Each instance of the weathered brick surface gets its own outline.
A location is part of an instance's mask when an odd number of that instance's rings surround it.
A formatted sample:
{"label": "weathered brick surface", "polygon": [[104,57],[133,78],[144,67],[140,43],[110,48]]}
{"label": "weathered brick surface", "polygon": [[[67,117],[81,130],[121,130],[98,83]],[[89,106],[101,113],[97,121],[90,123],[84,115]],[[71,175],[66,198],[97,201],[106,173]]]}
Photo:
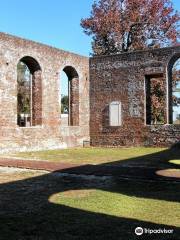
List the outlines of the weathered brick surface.
{"label": "weathered brick surface", "polygon": [[[167,83],[169,67],[172,59],[180,57],[180,47],[172,47],[145,51],[141,51],[110,56],[95,57],[90,59],[90,132],[91,144],[94,146],[117,146],[152,145],[161,145],[166,146],[171,144],[180,140],[180,125],[172,125],[168,124],[161,126],[146,126],[145,99],[145,77],[148,75],[152,75],[161,74],[163,80],[166,87]],[[108,105],[113,101],[120,101],[122,104],[122,125],[118,127],[109,127]]]}
{"label": "weathered brick surface", "polygon": [[41,125],[42,123],[42,93],[43,89],[42,88],[42,84],[41,71],[37,71],[33,76],[32,81],[33,92],[32,101],[32,114],[33,112],[32,121],[32,126]]}
{"label": "weathered brick surface", "polygon": [[[73,146],[83,146],[83,140],[89,140],[89,134],[89,59],[85,57],[41,44],[12,36],[4,33],[0,33],[0,116],[0,152],[13,150],[36,150],[52,148],[57,148]],[[33,100],[35,103],[33,104],[35,116],[33,116],[33,120],[35,127],[25,128],[17,126],[17,63],[25,56],[33,57],[39,64],[41,68],[41,74],[42,82],[38,81],[39,74],[37,74],[35,84],[38,91],[34,93]],[[76,96],[74,96],[78,102],[79,107],[77,111],[78,117],[76,115],[75,122],[76,126],[64,126],[61,123],[61,118],[59,102],[60,90],[60,72],[67,66],[71,66],[77,71],[79,78],[78,83],[79,87],[76,91]]]}
{"label": "weathered brick surface", "polygon": [[[168,124],[168,109],[165,115],[167,124],[158,126],[146,126],[145,99],[145,78],[150,75],[159,75],[164,82],[164,86],[168,86],[169,67],[172,66],[174,59],[180,56],[180,47],[175,47],[115,55],[98,57],[90,59],[90,67],[88,58],[84,57],[41,44],[12,36],[0,32],[0,140],[0,152],[13,150],[34,150],[60,148],[78,146],[82,146],[84,140],[89,140],[89,125],[91,142],[92,146],[125,146],[148,145],[169,145],[180,140],[180,125],[175,126]],[[34,127],[19,127],[17,124],[17,63],[26,56],[33,58],[40,64],[41,72],[36,68],[33,78],[35,89],[33,93],[33,113],[32,120]],[[72,81],[70,86],[71,98],[70,110],[72,114],[69,122],[71,126],[68,126],[61,121],[61,116],[59,103],[61,86],[59,86],[60,80],[60,74],[62,70],[70,71],[69,77]],[[119,127],[109,127],[109,103],[114,101],[120,101],[122,105],[122,125]],[[90,83],[89,80],[89,66],[90,68]],[[89,100],[90,102],[90,113],[89,110]],[[78,79],[75,71],[79,75]]]}
{"label": "weathered brick surface", "polygon": [[74,78],[70,80],[70,97],[71,95],[70,100],[70,125],[73,126],[78,126],[79,124],[79,100],[78,102],[79,96],[79,80],[78,78]]}

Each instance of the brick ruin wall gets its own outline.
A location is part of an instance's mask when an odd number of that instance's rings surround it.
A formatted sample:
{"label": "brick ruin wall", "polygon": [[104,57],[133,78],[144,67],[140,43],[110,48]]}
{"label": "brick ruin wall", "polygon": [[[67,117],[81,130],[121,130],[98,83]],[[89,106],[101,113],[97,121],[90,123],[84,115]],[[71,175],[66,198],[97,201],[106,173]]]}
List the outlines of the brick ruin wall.
{"label": "brick ruin wall", "polygon": [[[12,36],[4,33],[0,33],[0,113],[0,152],[11,151],[15,151],[36,150],[62,148],[77,146],[82,146],[84,140],[89,140],[89,59],[85,57],[41,44]],[[39,64],[41,68],[41,84],[37,82],[37,86],[42,89],[40,95],[33,97],[37,105],[34,105],[34,112],[37,112],[37,119],[33,117],[33,121],[37,123],[37,126],[31,127],[19,127],[17,124],[17,65],[20,59],[27,56],[29,56],[35,59]],[[76,89],[74,98],[79,100],[78,105],[77,114],[75,117],[73,126],[64,126],[61,121],[61,116],[59,100],[60,98],[60,73],[67,65],[72,67],[78,72],[78,90]],[[38,111],[41,111],[42,115],[40,118]]]}
{"label": "brick ruin wall", "polygon": [[[145,88],[145,76],[160,74],[165,87],[167,86],[168,72],[168,65],[173,56],[177,56],[180,57],[180,46],[176,47],[157,49],[145,51],[139,51],[131,53],[126,53],[117,55],[96,57],[90,59],[90,132],[91,144],[94,146],[135,146],[139,145],[158,146],[168,146],[180,140],[180,125],[173,125],[169,124],[161,125],[146,125]],[[109,121],[108,110],[109,104],[114,101],[118,101],[121,102],[122,108],[122,125],[117,127],[109,126]]]}
{"label": "brick ruin wall", "polygon": [[[44,45],[12,36],[4,33],[0,33],[0,109],[1,113],[0,118],[0,152],[50,149],[82,146],[84,141],[90,141],[93,146],[138,146],[136,145],[165,146],[170,145],[180,140],[180,125],[173,125],[169,124],[161,125],[146,125],[145,88],[145,76],[156,74],[160,75],[165,87],[167,85],[168,65],[171,58],[176,55],[180,56],[180,47],[168,48],[134,52],[110,56],[106,56],[91,58],[89,63],[89,59],[81,56]],[[17,64],[19,60],[26,56],[30,56],[38,62],[41,68],[41,73],[37,72],[34,80],[35,84],[35,88],[42,89],[39,93],[35,90],[33,98],[35,102],[33,106],[34,115],[32,121],[38,126],[28,127],[19,127],[17,124]],[[72,96],[70,110],[74,116],[70,118],[71,126],[64,124],[61,116],[59,100],[61,87],[60,84],[60,74],[64,68],[68,69],[69,65],[77,71],[79,78],[74,77],[71,81],[70,90]],[[109,102],[117,101],[121,102],[122,108],[122,125],[118,127],[113,127],[109,126]],[[37,79],[41,76],[41,82]]]}

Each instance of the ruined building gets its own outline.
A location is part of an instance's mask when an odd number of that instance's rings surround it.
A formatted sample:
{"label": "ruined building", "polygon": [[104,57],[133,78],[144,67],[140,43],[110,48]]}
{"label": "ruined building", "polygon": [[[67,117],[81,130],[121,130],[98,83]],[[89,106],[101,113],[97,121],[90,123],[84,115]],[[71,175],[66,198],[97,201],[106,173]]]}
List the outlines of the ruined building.
{"label": "ruined building", "polygon": [[[31,150],[62,148],[82,145],[84,140],[89,140],[89,59],[81,56],[60,50],[41,44],[29,41],[1,33],[0,36],[0,123],[0,147],[1,151],[16,150]],[[70,110],[71,110],[69,123],[63,124],[61,117],[60,104],[60,94],[61,90],[60,83],[60,74],[63,70],[68,75],[71,102],[70,103]],[[26,76],[23,82],[21,77],[23,70]],[[26,92],[26,97],[22,97],[22,92]],[[29,87],[29,93],[25,90]],[[20,113],[18,107],[22,108]]]}
{"label": "ruined building", "polygon": [[[154,146],[168,146],[180,140],[180,46],[106,56],[88,58],[31,41],[26,40],[6,34],[0,32],[0,152],[63,148],[77,146],[81,146],[90,142],[92,146],[135,146],[139,145]],[[68,77],[68,95],[61,101],[62,89],[62,80],[60,76],[63,71]]]}
{"label": "ruined building", "polygon": [[158,49],[121,54],[112,56],[98,57],[90,59],[90,133],[91,141],[93,146],[99,145],[124,146],[144,145],[149,146],[168,146],[180,140],[180,47],[175,47]]}

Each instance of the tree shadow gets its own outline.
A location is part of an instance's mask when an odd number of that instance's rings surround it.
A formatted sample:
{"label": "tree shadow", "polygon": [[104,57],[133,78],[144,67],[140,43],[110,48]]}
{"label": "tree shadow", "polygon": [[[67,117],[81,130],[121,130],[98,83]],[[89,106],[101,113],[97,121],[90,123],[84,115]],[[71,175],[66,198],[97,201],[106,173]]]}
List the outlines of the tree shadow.
{"label": "tree shadow", "polygon": [[85,165],[60,171],[73,174],[86,174],[91,175],[93,174],[97,176],[112,176],[119,177],[127,179],[141,180],[168,181],[179,180],[174,178],[169,177],[165,177],[158,174],[159,171],[168,169],[170,171],[174,169],[178,170],[180,169],[180,165],[175,164],[169,161],[180,159],[180,149],[170,148],[172,149],[166,149],[158,152],[137,157],[128,159],[110,162],[105,163],[97,165]]}
{"label": "tree shadow", "polygon": [[[153,223],[139,219],[133,219],[125,217],[117,217],[96,212],[91,212],[86,210],[74,208],[50,201],[49,198],[55,194],[71,190],[85,190],[96,189],[123,194],[127,196],[142,198],[164,200],[174,202],[178,202],[180,198],[180,194],[178,190],[180,182],[170,182],[168,178],[158,177],[155,172],[159,169],[166,167],[171,168],[175,166],[168,161],[180,158],[180,151],[169,149],[157,153],[122,161],[116,161],[112,163],[101,164],[95,166],[87,165],[59,171],[25,179],[1,184],[0,187],[0,224],[1,230],[0,235],[0,239],[17,240],[27,240],[31,239],[35,240],[46,239],[72,240],[76,239],[80,240],[113,239],[111,240],[126,239],[130,240],[139,239],[156,239],[161,240],[172,239],[176,240],[180,239],[180,228],[173,226],[173,218],[172,221],[172,226],[167,226]],[[157,234],[149,235],[136,236],[134,231],[137,226],[154,229],[165,228],[174,230],[174,234],[165,234],[161,235]],[[83,174],[94,174],[98,176],[109,175],[114,175],[111,183],[105,180],[102,183],[102,178],[68,176],[64,173]],[[145,171],[145,167],[127,167],[131,165],[135,166],[144,162],[148,163],[150,173]],[[148,161],[152,161],[153,168]],[[164,216],[166,213],[166,209],[164,209]],[[138,179],[139,174],[142,178]],[[169,181],[162,181],[163,179]]]}

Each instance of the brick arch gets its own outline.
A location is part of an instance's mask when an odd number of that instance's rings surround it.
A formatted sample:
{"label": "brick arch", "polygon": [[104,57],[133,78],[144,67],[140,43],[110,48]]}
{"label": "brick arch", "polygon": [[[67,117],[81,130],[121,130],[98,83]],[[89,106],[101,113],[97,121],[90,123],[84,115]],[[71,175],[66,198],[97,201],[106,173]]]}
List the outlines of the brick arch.
{"label": "brick arch", "polygon": [[168,112],[167,117],[167,123],[172,124],[173,122],[173,113],[172,109],[173,107],[171,99],[172,99],[172,70],[175,63],[179,58],[180,60],[180,53],[177,53],[172,56],[171,57],[168,62],[167,67],[167,108]]}
{"label": "brick arch", "polygon": [[63,69],[63,70],[71,81],[72,78],[78,78],[79,76],[79,75],[75,68],[71,66],[65,66]]}
{"label": "brick arch", "polygon": [[78,73],[74,67],[68,65],[63,68],[62,71],[64,71],[67,76],[68,80],[68,86],[69,104],[69,114],[68,125],[71,126],[78,126],[79,124],[79,75]]}
{"label": "brick arch", "polygon": [[171,71],[175,62],[180,58],[180,53],[175,53],[177,54],[172,55],[169,60],[167,66],[167,71]]}
{"label": "brick arch", "polygon": [[30,56],[26,56],[22,57],[19,61],[20,61],[24,63],[28,66],[29,69],[32,74],[37,71],[39,70],[42,71],[41,67],[37,60],[34,58]]}
{"label": "brick arch", "polygon": [[30,92],[31,102],[30,104],[31,114],[30,126],[32,126],[41,125],[42,123],[42,70],[37,60],[30,56],[25,56],[21,58],[18,63],[20,63],[20,62],[26,65],[31,75],[30,84]]}

